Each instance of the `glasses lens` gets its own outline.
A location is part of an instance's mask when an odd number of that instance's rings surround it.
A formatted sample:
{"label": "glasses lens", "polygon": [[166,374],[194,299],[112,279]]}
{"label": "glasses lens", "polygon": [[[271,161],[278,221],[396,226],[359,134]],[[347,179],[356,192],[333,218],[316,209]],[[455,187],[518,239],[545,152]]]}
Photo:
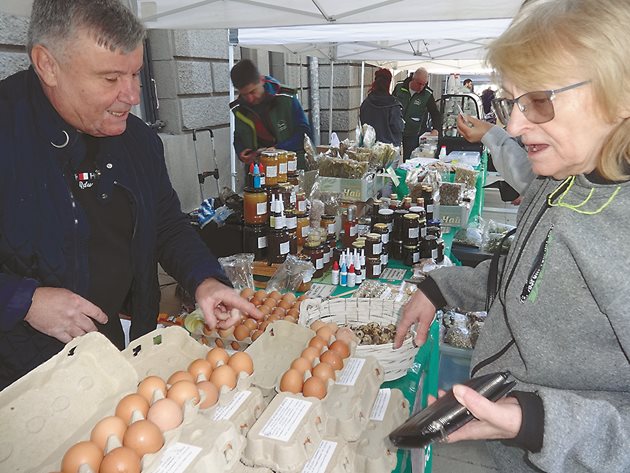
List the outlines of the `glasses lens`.
{"label": "glasses lens", "polygon": [[501,122],[505,125],[507,124],[513,108],[514,102],[508,99],[501,98],[499,99],[493,99],[492,103],[495,113],[500,122]]}
{"label": "glasses lens", "polygon": [[551,94],[547,91],[536,91],[525,94],[519,98],[519,105],[526,118],[533,123],[538,124],[547,122],[553,119],[555,115],[552,101],[551,100]]}

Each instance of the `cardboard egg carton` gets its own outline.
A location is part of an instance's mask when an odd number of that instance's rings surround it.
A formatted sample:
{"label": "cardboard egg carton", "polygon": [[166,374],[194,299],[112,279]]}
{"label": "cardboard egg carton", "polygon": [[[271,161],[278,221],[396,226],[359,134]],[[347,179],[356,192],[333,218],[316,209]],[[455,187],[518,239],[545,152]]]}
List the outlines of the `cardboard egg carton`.
{"label": "cardboard egg carton", "polygon": [[[91,430],[99,420],[114,413],[116,406],[122,397],[136,391],[139,378],[151,373],[163,376],[188,365],[192,359],[205,356],[207,349],[190,338],[185,330],[178,327],[155,330],[141,339],[142,351],[133,352],[139,343],[132,343],[127,352],[123,354],[102,335],[96,332],[87,334],[68,343],[61,352],[4,390],[0,394],[0,471],[39,473],[58,470],[65,452],[78,441],[89,439]],[[164,464],[178,464],[180,473],[225,472],[230,471],[238,463],[245,445],[245,438],[234,423],[227,421],[208,422],[208,417],[199,414],[196,406],[188,405],[184,410],[184,421],[180,426],[164,434],[165,445],[156,453],[145,455],[142,461],[144,473],[164,471]],[[107,451],[121,444],[118,438]],[[89,467],[83,471],[89,473]]]}
{"label": "cardboard egg carton", "polygon": [[260,416],[267,405],[260,390],[254,387],[249,387],[245,389],[239,389],[238,388],[221,396],[215,405],[205,410],[200,410],[200,414],[206,418],[208,422],[213,422],[223,420],[229,421],[237,428],[241,435],[246,435],[249,430]]}
{"label": "cardboard egg carton", "polygon": [[354,472],[358,473],[362,471],[355,468],[355,451],[350,445],[342,440],[336,439],[323,439],[313,454],[307,461],[300,473],[350,473]]}
{"label": "cardboard egg carton", "polygon": [[309,341],[316,333],[303,326],[283,321],[276,321],[268,325],[265,331],[246,351],[254,361],[254,372],[251,377],[252,384],[260,388],[265,397],[273,397],[276,393],[275,388],[281,376],[290,366],[294,359],[299,357],[303,349],[307,346]]}
{"label": "cardboard egg carton", "polygon": [[320,400],[313,398],[304,398],[303,396],[290,393],[280,393],[272,401],[248,433],[246,447],[242,457],[242,462],[249,466],[267,467],[278,473],[300,473],[307,461],[312,457],[323,438],[325,417]]}
{"label": "cardboard egg carton", "polygon": [[357,442],[353,444],[356,448],[355,468],[357,472],[368,473],[380,473],[393,470],[397,462],[397,448],[389,441],[389,433],[402,424],[409,416],[409,404],[400,390],[396,389],[380,389],[370,414],[368,425],[362,432]]}
{"label": "cardboard egg carton", "polygon": [[336,373],[337,377],[336,382],[330,386],[327,394],[323,401],[323,408],[327,415],[326,434],[333,437],[338,437],[351,442],[357,440],[362,432],[367,426],[371,410],[384,377],[384,371],[376,359],[370,356],[365,358],[359,358],[351,357],[344,360],[344,368]]}

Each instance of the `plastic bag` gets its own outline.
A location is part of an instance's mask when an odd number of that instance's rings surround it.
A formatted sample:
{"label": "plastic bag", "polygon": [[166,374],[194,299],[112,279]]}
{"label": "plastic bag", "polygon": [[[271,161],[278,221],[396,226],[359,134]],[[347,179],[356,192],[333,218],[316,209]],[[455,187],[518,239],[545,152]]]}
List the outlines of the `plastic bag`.
{"label": "plastic bag", "polygon": [[247,287],[254,289],[254,284],[252,266],[254,259],[254,255],[249,253],[242,253],[234,255],[218,258],[218,260],[233,286],[239,291]]}
{"label": "plastic bag", "polygon": [[487,253],[494,253],[500,250],[503,254],[508,252],[514,237],[513,235],[506,240],[501,248],[499,248],[505,235],[515,227],[510,225],[500,223],[490,219],[485,226],[483,235],[482,250]]}
{"label": "plastic bag", "polygon": [[455,170],[455,182],[464,184],[468,189],[475,189],[476,185],[479,173],[479,172],[471,168],[466,167],[463,165],[453,165],[453,169]]}
{"label": "plastic bag", "polygon": [[460,204],[462,200],[463,194],[463,184],[459,183],[455,183],[443,182],[439,187],[439,201],[440,205],[452,206],[456,206]]}
{"label": "plastic bag", "polygon": [[444,342],[454,347],[461,348],[473,348],[473,344],[471,338],[471,332],[469,328],[469,321],[467,315],[451,310],[444,313],[442,320],[446,329],[444,333]]}
{"label": "plastic bag", "polygon": [[315,268],[311,262],[299,258],[294,255],[288,254],[286,259],[278,268],[267,284],[266,289],[268,293],[275,290],[280,291],[289,291],[294,292],[304,283],[308,283],[312,278]]}
{"label": "plastic bag", "polygon": [[306,166],[308,170],[313,170],[318,169],[318,154],[315,147],[312,142],[309,136],[306,133],[304,136],[304,145]]}

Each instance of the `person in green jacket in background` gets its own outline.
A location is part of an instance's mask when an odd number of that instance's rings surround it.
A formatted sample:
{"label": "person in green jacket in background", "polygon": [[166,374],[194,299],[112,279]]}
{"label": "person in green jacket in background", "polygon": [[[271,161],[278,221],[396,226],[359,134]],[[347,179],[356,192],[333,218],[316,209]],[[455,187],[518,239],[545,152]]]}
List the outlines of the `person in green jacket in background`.
{"label": "person in green jacket in background", "polygon": [[[441,127],[441,116],[434,99],[432,91],[428,86],[428,71],[424,68],[418,68],[413,75],[402,81],[397,84],[392,95],[396,97],[401,103],[403,107],[403,118],[405,122],[403,133],[403,160],[408,159],[413,151],[418,145],[420,135],[428,131],[434,135],[438,135],[438,131]],[[427,124],[427,118],[430,114],[431,120],[431,129]]]}
{"label": "person in green jacket in background", "polygon": [[231,80],[239,95],[229,106],[235,116],[234,147],[239,159],[248,166],[256,161],[261,151],[271,147],[296,152],[298,157],[298,168],[304,169],[304,134],[311,136],[311,128],[307,118],[296,96],[296,90],[285,86],[272,77],[261,75],[252,61],[245,59],[238,62],[231,70]]}

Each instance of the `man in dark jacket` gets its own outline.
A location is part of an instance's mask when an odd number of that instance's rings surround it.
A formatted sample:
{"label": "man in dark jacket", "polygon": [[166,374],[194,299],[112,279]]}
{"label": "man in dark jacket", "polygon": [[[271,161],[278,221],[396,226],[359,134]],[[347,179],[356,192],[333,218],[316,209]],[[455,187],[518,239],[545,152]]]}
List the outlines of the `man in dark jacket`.
{"label": "man in dark jacket", "polygon": [[368,124],[374,128],[377,141],[385,143],[390,143],[396,146],[400,146],[402,139],[403,122],[401,105],[397,98],[393,97],[390,93],[390,89],[392,74],[388,69],[382,68],[376,71],[374,80],[369,91],[368,95],[361,105],[360,110],[360,120],[362,124]]}
{"label": "man in dark jacket", "polygon": [[[403,132],[403,160],[407,159],[418,145],[420,135],[430,130],[432,135],[438,135],[441,125],[441,115],[436,105],[431,89],[427,86],[428,82],[428,74],[427,70],[423,68],[418,68],[412,76],[397,84],[394,90],[393,94],[401,102],[403,109],[403,118],[405,122],[405,126]],[[431,129],[427,125],[427,121],[429,114],[431,118]]]}
{"label": "man in dark jacket", "polygon": [[130,111],[139,101],[139,72],[143,64],[143,26],[118,0],[34,0],[30,26],[28,48],[32,67],[0,82],[0,288],[0,390],[60,351],[65,343],[88,332],[99,330],[121,349],[125,343],[118,313],[126,306],[132,319],[131,339],[155,329],[160,294],[157,276],[158,262],[196,298],[210,326],[231,324],[228,310],[234,307],[260,317],[254,306],[238,297],[215,259],[187,221],[167,174],[161,139]]}
{"label": "man in dark jacket", "polygon": [[238,62],[231,70],[231,79],[240,96],[229,105],[235,116],[234,147],[239,159],[247,165],[255,161],[261,149],[272,147],[297,153],[299,168],[304,169],[304,134],[311,136],[311,129],[308,120],[296,95],[296,91],[281,84],[274,77],[261,75],[252,61],[245,59]]}

